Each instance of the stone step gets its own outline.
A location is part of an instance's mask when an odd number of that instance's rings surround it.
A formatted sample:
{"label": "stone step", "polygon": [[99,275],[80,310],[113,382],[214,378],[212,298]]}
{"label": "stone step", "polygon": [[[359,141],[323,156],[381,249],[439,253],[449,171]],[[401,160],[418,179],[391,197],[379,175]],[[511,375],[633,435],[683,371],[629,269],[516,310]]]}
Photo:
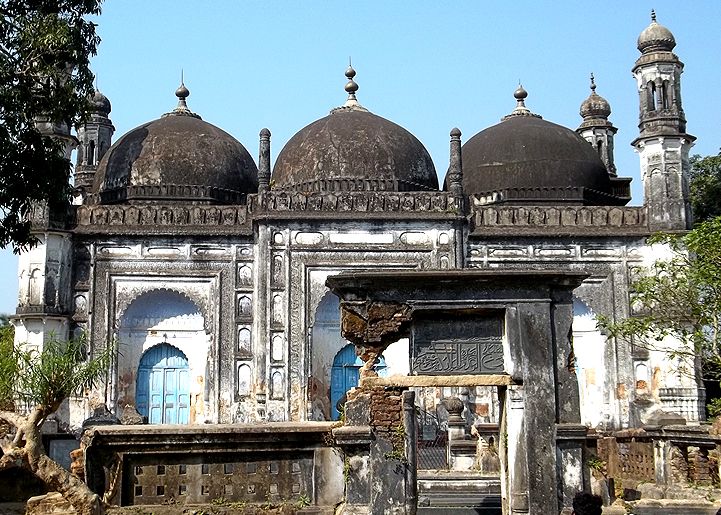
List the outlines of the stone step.
{"label": "stone step", "polygon": [[499,478],[481,476],[476,473],[468,472],[444,471],[423,471],[418,473],[418,505],[419,513],[481,513],[485,515],[501,515],[500,484]]}
{"label": "stone step", "polygon": [[422,515],[501,515],[502,513],[501,508],[464,507],[418,507],[417,514]]}

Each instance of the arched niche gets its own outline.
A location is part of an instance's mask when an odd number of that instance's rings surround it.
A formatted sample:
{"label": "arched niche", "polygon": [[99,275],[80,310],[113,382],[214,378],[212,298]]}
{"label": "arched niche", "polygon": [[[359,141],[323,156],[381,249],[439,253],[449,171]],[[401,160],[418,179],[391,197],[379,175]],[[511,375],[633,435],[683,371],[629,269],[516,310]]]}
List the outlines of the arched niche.
{"label": "arched niche", "polygon": [[205,328],[206,324],[200,307],[188,297],[176,291],[165,289],[154,289],[139,295],[130,302],[120,317],[116,335],[118,347],[116,396],[119,410],[130,404],[135,406],[139,375],[139,367],[141,359],[149,349],[165,345],[175,348],[187,359],[187,374],[180,378],[188,383],[189,406],[187,419],[191,423],[205,421],[205,405],[203,401],[206,385],[206,365],[212,358],[210,350],[210,337]]}

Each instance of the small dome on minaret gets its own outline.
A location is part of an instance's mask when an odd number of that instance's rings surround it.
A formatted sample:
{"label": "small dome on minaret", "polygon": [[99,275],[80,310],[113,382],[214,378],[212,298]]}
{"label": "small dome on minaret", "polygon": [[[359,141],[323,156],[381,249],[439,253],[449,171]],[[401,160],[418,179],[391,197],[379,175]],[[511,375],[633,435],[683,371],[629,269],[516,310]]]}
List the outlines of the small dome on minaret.
{"label": "small dome on minaret", "polygon": [[590,85],[591,93],[587,99],[583,101],[580,107],[580,114],[584,120],[587,120],[596,118],[607,119],[611,113],[611,107],[607,100],[596,93],[596,86],[593,74],[591,74],[590,81]]}
{"label": "small dome on minaret", "polygon": [[669,29],[657,23],[655,11],[651,10],[651,24],[645,29],[641,33],[638,38],[637,45],[638,50],[642,53],[648,53],[660,51],[672,51],[676,45],[675,38]]}
{"label": "small dome on minaret", "polygon": [[96,89],[92,95],[89,100],[91,105],[91,109],[96,112],[99,112],[107,116],[111,112],[112,108],[111,104],[108,98],[102,93],[97,89]]}

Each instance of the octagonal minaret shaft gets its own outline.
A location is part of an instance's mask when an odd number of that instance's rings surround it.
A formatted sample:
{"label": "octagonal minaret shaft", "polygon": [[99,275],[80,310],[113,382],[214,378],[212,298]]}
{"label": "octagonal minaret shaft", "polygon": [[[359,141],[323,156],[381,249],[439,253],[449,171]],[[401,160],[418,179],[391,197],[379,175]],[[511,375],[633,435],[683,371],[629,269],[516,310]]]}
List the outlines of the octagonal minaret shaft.
{"label": "octagonal minaret shaft", "polygon": [[640,107],[639,120],[639,136],[632,144],[639,154],[644,191],[644,205],[648,208],[649,223],[652,230],[684,230],[690,228],[692,219],[689,197],[688,175],[690,167],[689,152],[696,138],[686,133],[686,119],[682,108],[680,78],[684,65],[672,51],[676,44],[675,39],[668,29],[657,23],[655,12],[652,11],[652,22],[638,37],[638,48],[641,53],[632,70],[637,83]]}

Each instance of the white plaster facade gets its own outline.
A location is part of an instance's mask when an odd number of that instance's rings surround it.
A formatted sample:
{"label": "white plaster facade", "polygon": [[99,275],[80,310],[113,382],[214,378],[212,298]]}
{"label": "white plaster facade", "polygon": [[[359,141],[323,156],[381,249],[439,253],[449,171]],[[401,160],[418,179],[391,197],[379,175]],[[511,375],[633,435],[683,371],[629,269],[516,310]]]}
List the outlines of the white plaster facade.
{"label": "white plaster facade", "polygon": [[[619,203],[531,204],[504,200],[502,194],[457,194],[461,179],[451,177],[448,191],[412,190],[384,186],[373,178],[346,181],[339,190],[285,190],[269,185],[269,135],[261,133],[260,192],[244,194],[231,202],[170,198],[183,189],[205,192],[194,185],[160,185],[153,201],[104,199],[102,186],[91,181],[97,167],[110,167],[97,150],[108,148],[113,129],[108,117],[109,104],[99,103],[104,110],[81,135],[81,145],[95,145],[80,154],[86,195],[60,230],[51,230],[47,219],[36,224],[41,244],[20,257],[16,342],[39,346],[52,332],[61,337],[85,332],[95,350],[118,344],[119,351],[106,383],[94,394],[116,414],[135,401],[138,364],[146,351],[165,342],[180,350],[187,359],[191,380],[191,422],[216,423],[326,419],[330,412],[330,372],[335,356],[346,344],[339,332],[339,313],[327,309],[329,291],[324,282],[329,276],[348,271],[480,268],[585,271],[590,277],[575,291],[575,367],[579,380],[583,423],[607,429],[628,427],[640,414],[635,399],[650,397],[655,406],[679,412],[692,422],[702,417],[703,392],[691,376],[680,378],[663,353],[642,353],[628,342],[607,338],[595,328],[594,312],[619,319],[630,315],[629,286],[633,274],[650,253],[645,238],[658,228],[688,228],[686,172],[691,138],[681,129],[660,135],[649,125],[637,140],[646,195],[644,207],[624,207]],[[468,403],[468,421],[497,422],[499,401],[494,389],[478,388],[474,390],[428,389],[419,393],[420,407],[432,411],[441,397],[458,394]],[[637,62],[636,75],[643,104],[649,80],[673,83],[673,101],[680,103],[680,68],[665,56]],[[595,125],[590,117],[580,132],[612,164],[614,128]],[[410,373],[408,340],[402,340],[390,346],[385,356],[388,373]],[[514,411],[524,409],[521,387],[510,390],[509,438],[516,429]],[[88,407],[75,399],[66,418],[75,426],[90,412]],[[452,164],[457,161],[456,177],[461,177],[459,135],[452,135]],[[183,100],[175,114],[192,117]]]}

